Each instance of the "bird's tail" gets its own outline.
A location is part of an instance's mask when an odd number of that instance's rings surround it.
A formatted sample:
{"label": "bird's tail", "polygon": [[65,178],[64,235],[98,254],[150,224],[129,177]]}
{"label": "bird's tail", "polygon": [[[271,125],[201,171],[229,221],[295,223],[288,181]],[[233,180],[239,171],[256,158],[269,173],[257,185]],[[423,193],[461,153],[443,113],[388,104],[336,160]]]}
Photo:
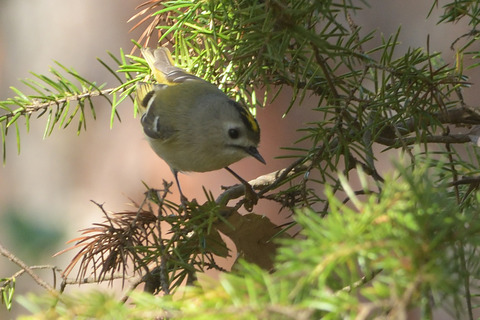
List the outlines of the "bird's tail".
{"label": "bird's tail", "polygon": [[153,73],[156,80],[159,84],[172,85],[176,85],[181,83],[187,80],[196,80],[205,81],[193,75],[178,67],[174,66],[174,62],[171,55],[169,50],[164,47],[160,47],[156,49],[146,48],[142,48],[141,52]]}

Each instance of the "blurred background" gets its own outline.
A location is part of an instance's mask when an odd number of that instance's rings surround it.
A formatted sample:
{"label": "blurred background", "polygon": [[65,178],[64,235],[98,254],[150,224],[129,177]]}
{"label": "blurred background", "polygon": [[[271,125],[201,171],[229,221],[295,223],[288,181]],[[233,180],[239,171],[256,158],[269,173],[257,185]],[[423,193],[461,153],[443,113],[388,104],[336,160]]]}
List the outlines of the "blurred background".
{"label": "blurred background", "polygon": [[[117,109],[123,121],[117,122],[110,130],[110,106],[101,98],[95,100],[97,119],[87,118],[87,131],[77,135],[75,122],[66,129],[55,129],[50,137],[43,138],[46,118],[32,118],[29,134],[22,125],[25,121],[20,119],[21,151],[18,155],[14,130],[7,136],[7,163],[0,168],[0,242],[30,265],[48,264],[64,268],[76,252],[71,252],[52,258],[53,254],[67,247],[65,241],[79,236],[78,231],[103,220],[103,213],[90,200],[103,204],[105,209],[111,211],[131,210],[131,199],[140,203],[145,190],[142,181],[153,187],[162,187],[162,179],[172,182],[173,178],[167,165],[153,153],[144,139],[138,118],[133,118],[133,105],[128,99]],[[117,55],[121,47],[129,54],[132,47],[131,39],[138,39],[141,29],[129,34],[129,29],[137,22],[127,23],[128,19],[138,11],[134,8],[144,1],[138,0],[92,0],[74,1],[52,0],[0,0],[0,101],[13,96],[10,86],[30,92],[18,79],[33,78],[29,72],[48,75],[49,68],[57,61],[76,70],[87,79],[98,84],[107,82],[107,88],[119,85],[96,58],[109,61],[107,50]],[[426,19],[432,1],[419,1],[371,0],[371,9],[357,12],[353,19],[365,34],[375,29],[387,37],[402,26],[399,55],[410,47],[424,47],[430,34],[430,52],[442,51],[444,60],[453,64],[455,51],[448,49],[456,37],[470,31],[465,25],[436,25],[441,10],[433,10],[432,18]],[[306,101],[302,107],[294,108],[288,118],[281,119],[291,92],[284,91],[275,103],[257,113],[262,132],[260,151],[267,161],[266,167],[253,159],[245,159],[231,167],[246,180],[286,167],[291,162],[274,158],[289,153],[279,148],[292,145],[302,135],[294,130],[310,120],[314,114]],[[199,203],[205,201],[202,185],[216,196],[221,192],[221,186],[236,184],[236,180],[224,169],[216,172],[183,174],[180,178],[184,192],[190,199],[197,198]],[[269,203],[262,203],[254,210],[266,214],[278,224],[286,218],[287,212],[278,213],[279,207],[271,207]],[[25,275],[17,281],[17,294],[42,290]],[[2,257],[0,261],[0,277],[8,277],[18,271],[17,267]],[[4,313],[4,308],[0,306],[0,318],[14,318],[18,312],[24,312],[20,306],[16,306],[13,313]],[[477,104],[478,98],[467,92],[466,103]],[[37,272],[46,280],[51,282],[51,272]],[[173,187],[174,194],[171,199],[178,201],[177,189]],[[471,82],[478,83],[478,75],[472,75]],[[377,40],[371,43],[371,47],[381,44]]]}

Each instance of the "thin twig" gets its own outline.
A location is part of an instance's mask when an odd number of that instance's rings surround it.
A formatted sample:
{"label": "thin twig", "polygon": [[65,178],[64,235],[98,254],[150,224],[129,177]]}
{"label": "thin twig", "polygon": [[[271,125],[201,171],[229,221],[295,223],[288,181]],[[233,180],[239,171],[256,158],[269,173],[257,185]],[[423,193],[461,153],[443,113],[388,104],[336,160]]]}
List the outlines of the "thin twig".
{"label": "thin twig", "polygon": [[60,293],[43,280],[37,275],[33,272],[32,268],[25,264],[24,262],[9,251],[0,243],[0,254],[2,255],[12,262],[16,264],[23,270],[30,275],[35,282],[39,285],[44,288],[48,291],[56,296]]}
{"label": "thin twig", "polygon": [[[279,170],[260,176],[255,179],[248,182],[254,190],[259,190],[258,195],[259,197],[281,184],[288,178],[296,174],[305,170],[309,166],[305,163],[305,158],[302,157],[298,159],[291,164],[287,167],[283,169]],[[245,186],[242,184],[238,184],[233,186],[226,188],[224,192],[217,197],[216,202],[220,204],[225,204],[229,201],[240,197],[244,195],[245,191]]]}
{"label": "thin twig", "polygon": [[446,185],[450,187],[453,186],[466,185],[468,184],[478,186],[480,183],[480,177],[476,176],[478,177],[471,177],[463,178],[449,183]]}
{"label": "thin twig", "polygon": [[31,114],[43,110],[50,108],[48,107],[57,106],[68,102],[75,101],[79,101],[79,100],[92,97],[103,96],[110,94],[116,88],[110,88],[100,91],[96,90],[80,94],[73,95],[63,98],[56,100],[46,102],[42,103],[38,103],[38,100],[33,100],[33,103],[29,105],[21,107],[22,110],[18,111],[13,111],[9,113],[4,114],[1,116],[6,116],[7,121],[15,116],[19,113],[23,115],[27,114]]}
{"label": "thin twig", "polygon": [[368,275],[363,276],[361,279],[355,282],[351,285],[345,287],[340,290],[340,291],[351,292],[352,290],[357,288],[367,283],[373,279],[376,275],[380,273],[383,269],[378,269],[373,271]]}
{"label": "thin twig", "polygon": [[447,144],[458,143],[467,143],[472,141],[468,134],[452,134],[445,136],[444,135],[438,136],[425,136],[420,139],[417,137],[409,137],[393,139],[378,137],[375,141],[380,144],[388,146],[397,147],[404,145],[412,145],[418,143],[443,143]]}
{"label": "thin twig", "polygon": [[[55,271],[59,272],[62,271],[55,266],[53,265],[36,265],[34,266],[30,266],[28,267],[32,270],[40,270],[49,269],[53,270],[55,276]],[[21,269],[13,275],[10,277],[15,278],[16,278],[26,273],[26,271],[25,269]]]}

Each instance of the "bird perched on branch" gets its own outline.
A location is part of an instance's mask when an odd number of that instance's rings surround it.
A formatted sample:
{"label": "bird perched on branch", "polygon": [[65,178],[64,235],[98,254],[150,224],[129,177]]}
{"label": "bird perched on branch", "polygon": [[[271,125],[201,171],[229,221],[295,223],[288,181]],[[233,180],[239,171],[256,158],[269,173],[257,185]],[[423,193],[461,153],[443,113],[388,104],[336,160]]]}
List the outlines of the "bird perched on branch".
{"label": "bird perched on branch", "polygon": [[260,129],[256,120],[246,107],[237,102],[232,100],[216,86],[173,65],[173,60],[168,49],[161,47],[154,50],[149,48],[143,48],[142,53],[158,83],[152,83],[138,82],[137,87],[137,104],[141,113],[141,123],[148,142],[157,155],[163,159],[170,167],[174,175],[181,197],[182,204],[188,201],[182,192],[178,178],[178,172],[205,172],[225,168],[244,184],[247,183],[233,171],[228,166],[250,155],[265,165],[265,161],[257,149],[260,139]]}

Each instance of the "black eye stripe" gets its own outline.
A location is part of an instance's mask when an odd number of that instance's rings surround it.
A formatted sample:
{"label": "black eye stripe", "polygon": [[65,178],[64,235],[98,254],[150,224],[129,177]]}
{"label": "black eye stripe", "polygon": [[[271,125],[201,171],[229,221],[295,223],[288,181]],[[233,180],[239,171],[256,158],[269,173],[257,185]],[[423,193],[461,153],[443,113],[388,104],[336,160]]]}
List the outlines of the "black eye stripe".
{"label": "black eye stripe", "polygon": [[150,100],[153,96],[155,92],[153,91],[155,90],[152,90],[147,93],[143,99],[141,105],[142,103],[142,106],[146,108],[147,107],[149,102],[150,102]]}

